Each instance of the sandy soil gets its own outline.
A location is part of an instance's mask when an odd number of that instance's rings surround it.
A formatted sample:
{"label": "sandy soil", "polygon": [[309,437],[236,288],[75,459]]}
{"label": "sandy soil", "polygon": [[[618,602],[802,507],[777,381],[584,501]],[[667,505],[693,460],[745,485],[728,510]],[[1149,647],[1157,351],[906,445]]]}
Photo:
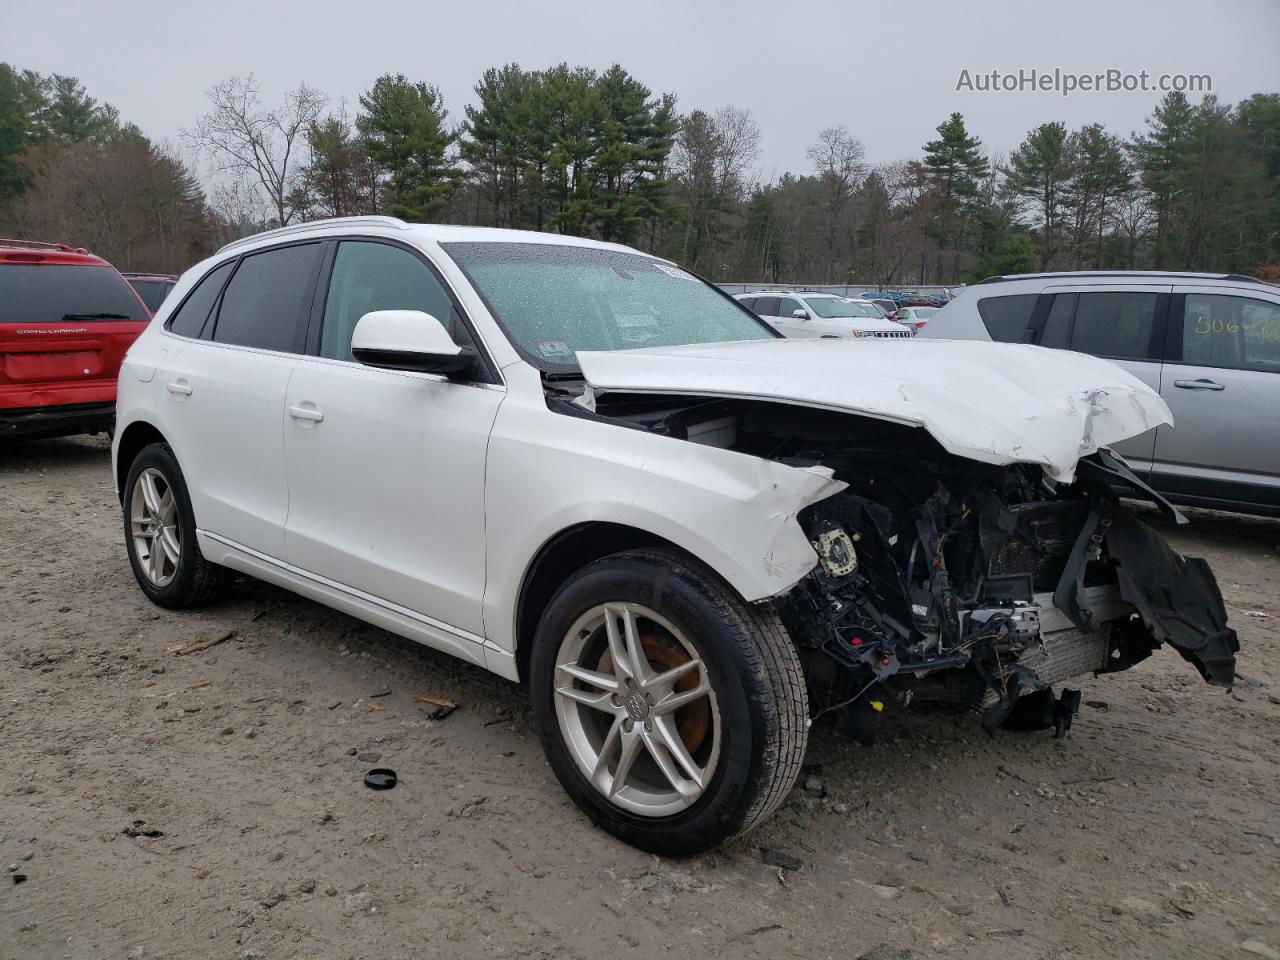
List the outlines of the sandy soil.
{"label": "sandy soil", "polygon": [[[988,737],[966,718],[909,713],[868,751],[820,730],[809,743],[810,783],[763,829],[710,856],[668,862],[639,853],[594,830],[566,799],[542,759],[521,689],[288,593],[246,580],[217,608],[176,616],[149,605],[135,586],[125,556],[104,441],[82,439],[9,444],[0,449],[0,854],[0,958],[18,958],[797,957],[867,958],[1280,957],[1280,522],[1204,512],[1171,539],[1214,563],[1244,647],[1238,669],[1258,682],[1228,693],[1210,687],[1168,650],[1126,674],[1084,682],[1086,705],[1066,741],[1042,733]],[[360,782],[370,766],[392,766],[401,776],[397,789],[376,794]],[[415,694],[455,699],[461,709],[438,721]],[[762,861],[762,847],[799,858],[800,870],[781,870]],[[235,633],[197,653],[177,650]]]}

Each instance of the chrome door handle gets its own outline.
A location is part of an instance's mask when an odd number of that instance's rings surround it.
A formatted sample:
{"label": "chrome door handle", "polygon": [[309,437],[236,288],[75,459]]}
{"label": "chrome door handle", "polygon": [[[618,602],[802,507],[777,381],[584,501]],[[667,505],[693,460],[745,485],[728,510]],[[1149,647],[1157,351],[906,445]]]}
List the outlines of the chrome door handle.
{"label": "chrome door handle", "polygon": [[1198,390],[1221,391],[1225,390],[1225,385],[1216,382],[1205,378],[1193,380],[1174,380],[1174,386],[1183,389]]}
{"label": "chrome door handle", "polygon": [[172,394],[182,396],[188,396],[192,394],[192,389],[190,385],[184,381],[176,381],[166,383],[166,389]]}
{"label": "chrome door handle", "polygon": [[324,416],[322,412],[313,406],[295,405],[288,408],[289,415],[297,420],[307,421],[316,423],[323,422]]}

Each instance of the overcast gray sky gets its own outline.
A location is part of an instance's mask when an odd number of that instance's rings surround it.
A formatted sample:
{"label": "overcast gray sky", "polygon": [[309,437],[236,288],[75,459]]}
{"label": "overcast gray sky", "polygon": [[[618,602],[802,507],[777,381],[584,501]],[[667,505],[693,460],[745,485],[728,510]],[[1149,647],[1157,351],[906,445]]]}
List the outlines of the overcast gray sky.
{"label": "overcast gray sky", "polygon": [[433,0],[306,0],[219,0],[213,3],[63,0],[36,8],[24,0],[0,0],[0,59],[20,67],[79,76],[93,95],[112,104],[154,139],[174,141],[205,107],[204,91],[227,75],[255,73],[270,101],[302,80],[355,107],[357,98],[381,73],[398,72],[439,86],[457,122],[483,69],[513,61],[532,70],[561,62],[603,68],[617,61],[654,90],[676,92],[681,111],[732,104],[751,109],[763,128],[761,174],[808,171],[805,151],[819,129],[842,122],[862,140],[873,163],[913,157],[948,113],[959,110],[990,150],[1010,151],[1034,123],[1060,119],[1073,126],[1097,120],[1123,136],[1140,127],[1160,93],[956,92],[959,75],[1036,69],[1084,74],[1105,71],[1210,74],[1219,99],[1233,103],[1255,92],[1280,92],[1280,0],[1166,0],[1162,2],[1095,0],[1071,3],[995,3],[982,0],[749,0],[732,4],[643,0],[623,4],[584,0],[437,2]]}

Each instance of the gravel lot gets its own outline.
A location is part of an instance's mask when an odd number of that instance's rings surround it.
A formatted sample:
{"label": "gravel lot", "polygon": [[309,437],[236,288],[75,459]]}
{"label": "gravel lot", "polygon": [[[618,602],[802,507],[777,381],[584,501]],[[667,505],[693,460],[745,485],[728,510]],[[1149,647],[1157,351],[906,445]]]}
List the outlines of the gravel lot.
{"label": "gravel lot", "polygon": [[[710,856],[666,862],[615,843],[575,811],[543,762],[521,690],[473,668],[261,583],[244,581],[215,609],[172,615],[144,601],[125,560],[105,441],[78,439],[8,444],[0,449],[0,857],[0,958],[42,958],[762,957],[853,958],[1280,957],[1280,522],[1197,511],[1192,527],[1170,533],[1176,545],[1213,563],[1244,646],[1238,669],[1255,681],[1229,693],[1204,685],[1191,667],[1167,649],[1127,674],[1085,682],[1085,705],[1069,740],[1031,733],[988,738],[969,720],[936,712],[904,715],[870,751],[821,730],[809,742],[810,779],[765,828]],[[375,794],[360,783],[370,766],[392,766],[402,778],[396,790]],[[437,721],[417,694],[458,701],[458,712]],[[766,864],[762,847],[802,861],[797,871]]]}

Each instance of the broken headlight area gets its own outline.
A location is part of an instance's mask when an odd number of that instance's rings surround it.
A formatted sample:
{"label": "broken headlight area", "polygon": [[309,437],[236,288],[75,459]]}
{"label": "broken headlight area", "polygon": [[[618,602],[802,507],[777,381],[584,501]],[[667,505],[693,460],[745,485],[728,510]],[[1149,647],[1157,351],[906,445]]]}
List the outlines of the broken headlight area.
{"label": "broken headlight area", "polygon": [[884,706],[920,701],[949,703],[973,712],[989,733],[1001,726],[1068,728],[1079,694],[1069,690],[1055,700],[1051,687],[1077,676],[1127,669],[1167,641],[1210,682],[1230,687],[1238,644],[1212,573],[1202,560],[1182,557],[1120,502],[1113,485],[1126,483],[1137,494],[1148,495],[1120,460],[1104,451],[1082,460],[1075,483],[1056,484],[1034,465],[994,467],[947,456],[917,456],[883,449],[845,451],[831,465],[850,488],[804,510],[799,518],[819,557],[819,564],[779,603],[780,613],[804,657],[814,716],[843,711],[851,737],[869,743]]}

